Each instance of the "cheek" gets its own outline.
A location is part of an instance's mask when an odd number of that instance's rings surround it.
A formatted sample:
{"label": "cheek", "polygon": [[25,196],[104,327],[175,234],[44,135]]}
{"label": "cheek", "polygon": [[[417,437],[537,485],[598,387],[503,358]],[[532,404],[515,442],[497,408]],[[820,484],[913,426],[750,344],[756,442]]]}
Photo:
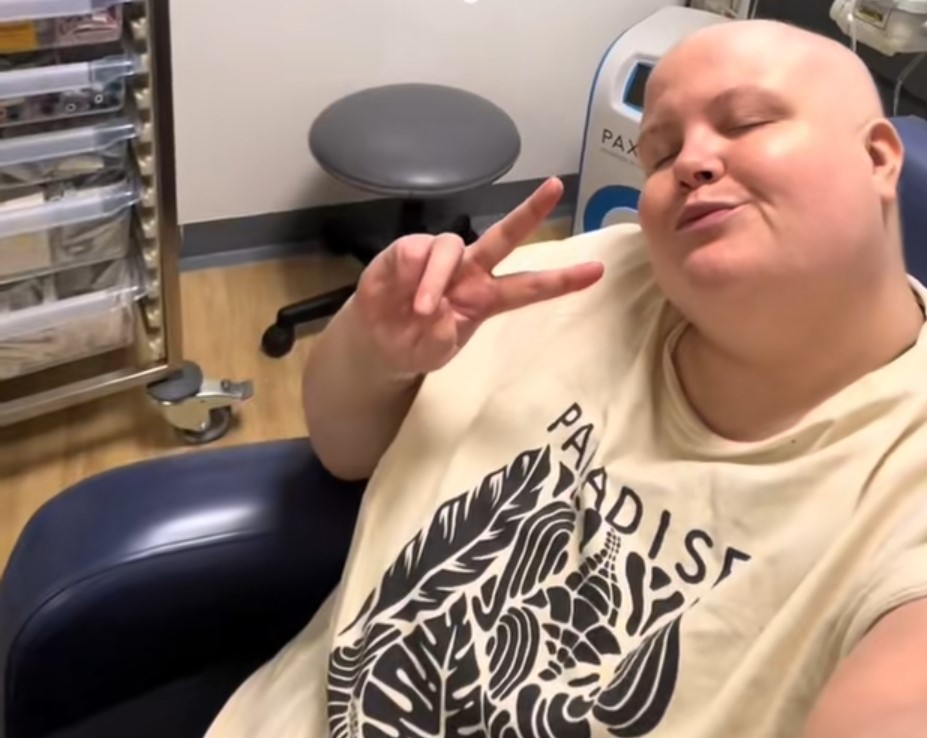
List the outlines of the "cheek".
{"label": "cheek", "polygon": [[772,140],[765,145],[754,147],[737,159],[738,164],[731,173],[749,192],[765,215],[771,229],[790,239],[818,238],[836,225],[834,221],[844,212],[851,198],[849,178],[837,176],[837,171],[846,171],[840,157],[828,153],[834,149],[823,142],[784,140]]}
{"label": "cheek", "polygon": [[729,174],[750,192],[759,203],[784,208],[777,215],[787,217],[791,211],[799,212],[820,204],[834,184],[837,161],[830,153],[834,148],[831,143],[803,127],[770,128],[767,135],[744,139],[733,152]]}
{"label": "cheek", "polygon": [[805,152],[788,141],[771,139],[739,147],[732,161],[729,174],[750,192],[757,201],[773,203],[789,197],[810,172]]}
{"label": "cheek", "polygon": [[665,231],[668,220],[664,215],[672,204],[673,197],[672,184],[664,182],[666,176],[659,172],[647,178],[642,189],[638,208],[641,227],[644,232],[652,238],[660,237],[661,231]]}
{"label": "cheek", "polygon": [[673,291],[673,285],[678,279],[677,269],[675,265],[678,258],[677,250],[674,246],[675,240],[675,230],[668,212],[674,207],[675,187],[672,177],[667,177],[662,171],[650,176],[643,186],[639,203],[639,215],[640,225],[648,243],[649,259],[657,281],[666,289]]}

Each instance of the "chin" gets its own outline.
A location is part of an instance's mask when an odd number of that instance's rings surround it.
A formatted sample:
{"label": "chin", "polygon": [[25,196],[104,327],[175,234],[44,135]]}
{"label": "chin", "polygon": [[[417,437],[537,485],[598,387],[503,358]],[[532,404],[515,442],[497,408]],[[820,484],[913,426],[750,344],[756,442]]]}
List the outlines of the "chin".
{"label": "chin", "polygon": [[767,271],[762,263],[756,244],[746,245],[742,239],[723,238],[690,249],[683,259],[675,265],[683,281],[694,287],[717,290],[749,286],[763,273]]}

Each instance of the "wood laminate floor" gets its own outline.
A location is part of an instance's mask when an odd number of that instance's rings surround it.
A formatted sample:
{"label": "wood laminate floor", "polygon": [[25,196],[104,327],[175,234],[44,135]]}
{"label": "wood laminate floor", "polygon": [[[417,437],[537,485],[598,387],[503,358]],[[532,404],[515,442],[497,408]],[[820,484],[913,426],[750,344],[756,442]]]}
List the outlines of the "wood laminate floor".
{"label": "wood laminate floor", "polygon": [[[181,277],[185,357],[199,364],[208,378],[254,381],[255,397],[236,409],[236,421],[228,435],[209,448],[301,436],[307,433],[300,409],[300,373],[313,341],[311,333],[300,339],[291,354],[280,360],[266,358],[259,349],[260,336],[281,305],[354,281],[358,268],[351,262],[320,255],[184,273]],[[171,454],[197,452],[181,444],[142,391],[124,393],[0,430],[0,572],[5,566],[13,546],[25,523],[44,502],[76,482],[103,471],[135,461]],[[566,236],[567,223],[558,221],[540,228],[531,241],[550,240]]]}

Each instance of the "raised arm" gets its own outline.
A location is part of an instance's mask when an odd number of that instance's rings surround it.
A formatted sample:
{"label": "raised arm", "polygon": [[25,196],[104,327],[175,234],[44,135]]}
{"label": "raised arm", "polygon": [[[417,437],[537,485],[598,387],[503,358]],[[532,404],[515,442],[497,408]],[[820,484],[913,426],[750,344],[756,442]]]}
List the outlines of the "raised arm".
{"label": "raised arm", "polygon": [[424,376],[450,362],[486,320],[500,313],[581,290],[595,283],[603,273],[601,263],[580,264],[562,269],[495,277],[492,270],[531,234],[549,214],[562,196],[562,183],[554,178],[546,182],[527,199],[468,248],[456,234],[414,235],[398,239],[372,261],[362,275],[355,294],[329,324],[312,350],[304,372],[304,412],[317,454],[330,472],[344,479],[368,479],[401,426]]}

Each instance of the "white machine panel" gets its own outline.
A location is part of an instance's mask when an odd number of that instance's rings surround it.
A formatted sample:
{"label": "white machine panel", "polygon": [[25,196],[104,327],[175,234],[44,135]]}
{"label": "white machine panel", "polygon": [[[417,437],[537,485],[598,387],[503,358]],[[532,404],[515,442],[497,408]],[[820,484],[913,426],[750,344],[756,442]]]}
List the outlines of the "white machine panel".
{"label": "white machine panel", "polygon": [[888,56],[897,54],[920,53],[927,51],[927,0],[835,0],[831,8],[830,15],[844,33],[854,39],[875,49]]}
{"label": "white machine panel", "polygon": [[725,17],[706,11],[683,7],[669,7],[660,10],[626,31],[615,40],[603,59],[592,86],[581,158],[577,207],[572,232],[577,234],[624,222],[636,222],[638,204],[643,177],[638,161],[637,140],[642,114],[644,89],[650,73],[659,58],[684,38],[700,28],[727,21]]}
{"label": "white machine panel", "polygon": [[747,19],[754,16],[752,12],[755,6],[753,0],[693,0],[689,3],[689,7],[706,10],[729,18],[742,19]]}

